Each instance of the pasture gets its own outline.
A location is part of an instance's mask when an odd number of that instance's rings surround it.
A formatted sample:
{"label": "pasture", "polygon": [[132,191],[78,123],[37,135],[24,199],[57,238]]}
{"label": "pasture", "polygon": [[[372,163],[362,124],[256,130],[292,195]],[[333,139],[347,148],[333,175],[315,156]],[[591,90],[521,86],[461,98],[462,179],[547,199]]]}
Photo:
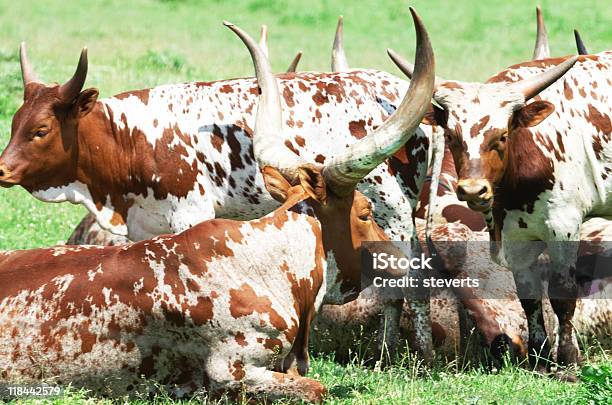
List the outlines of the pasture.
{"label": "pasture", "polygon": [[[284,70],[298,49],[304,52],[299,70],[329,70],[330,53],[337,16],[345,15],[345,47],[351,67],[377,68],[400,75],[384,51],[388,46],[411,58],[415,42],[407,5],[413,5],[421,15],[429,31],[437,60],[437,74],[446,78],[482,81],[507,66],[530,59],[535,37],[535,2],[421,0],[408,2],[387,0],[349,1],[244,0],[224,1],[116,0],[83,2],[51,0],[19,2],[0,1],[0,145],[3,149],[10,137],[11,119],[23,96],[18,54],[19,41],[27,41],[30,59],[44,82],[65,81],[73,73],[82,45],[89,48],[89,72],[86,87],[98,87],[103,98],[126,90],[184,81],[205,81],[253,75],[252,66],[246,47],[220,22],[226,18],[255,35],[263,22],[269,25],[270,61],[277,72]],[[422,369],[409,356],[395,366],[382,371],[365,368],[357,355],[349,365],[340,365],[331,358],[315,358],[310,376],[323,382],[330,391],[329,403],[554,403],[601,403],[612,400],[612,361],[607,353],[595,345],[586,347],[582,382],[575,384],[562,383],[517,367],[507,367],[495,373],[457,363],[449,364],[438,363],[431,369]],[[21,249],[52,245],[65,240],[86,212],[82,206],[40,203],[21,188],[1,189],[0,204],[0,249]],[[612,6],[592,0],[582,1],[541,1],[553,56],[576,53],[571,29],[579,28],[590,52],[609,49],[612,42]],[[92,403],[101,401],[82,391],[70,391],[54,403]],[[164,404],[168,399],[160,394],[153,401]]]}

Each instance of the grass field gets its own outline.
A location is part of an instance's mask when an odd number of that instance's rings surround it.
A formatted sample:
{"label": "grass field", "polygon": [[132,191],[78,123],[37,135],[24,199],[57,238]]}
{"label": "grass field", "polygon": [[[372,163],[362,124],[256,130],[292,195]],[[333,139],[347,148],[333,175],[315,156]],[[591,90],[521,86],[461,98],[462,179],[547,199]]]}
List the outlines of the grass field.
{"label": "grass field", "polygon": [[[351,66],[376,68],[398,73],[384,52],[390,46],[411,58],[414,48],[414,36],[407,5],[413,5],[422,16],[430,33],[437,59],[437,73],[443,77],[467,80],[482,80],[507,66],[530,58],[535,36],[535,3],[531,1],[474,1],[426,0],[411,1],[371,0],[366,1],[296,0],[272,1],[265,0],[199,1],[92,0],[87,2],[51,0],[18,2],[2,0],[0,4],[0,147],[4,147],[10,135],[11,118],[21,100],[22,90],[17,52],[19,41],[27,41],[30,58],[42,79],[49,82],[66,80],[74,72],[81,46],[88,45],[90,65],[87,86],[98,87],[103,97],[123,91],[175,82],[219,79],[252,75],[252,65],[244,46],[220,21],[227,19],[256,34],[261,23],[269,24],[271,60],[275,70],[283,70],[299,48],[305,52],[300,66],[302,70],[327,70],[337,15],[345,15],[345,45]],[[441,365],[417,378],[412,367],[399,367],[384,371],[373,371],[358,365],[340,366],[330,359],[317,358],[311,375],[325,382],[331,391],[330,403],[570,403],[611,400],[612,392],[609,380],[594,378],[584,383],[569,385],[516,368],[507,368],[495,375],[479,370],[458,370],[453,366]],[[38,247],[64,241],[85,212],[83,208],[66,204],[46,204],[35,200],[22,189],[0,190],[0,249]],[[612,5],[593,0],[573,1],[542,1],[553,56],[575,53],[572,28],[579,28],[591,52],[607,49],[612,41]],[[57,401],[78,403],[95,400],[80,392],[73,392]],[[603,372],[612,364],[601,351],[590,361]],[[156,401],[165,402],[163,395]]]}

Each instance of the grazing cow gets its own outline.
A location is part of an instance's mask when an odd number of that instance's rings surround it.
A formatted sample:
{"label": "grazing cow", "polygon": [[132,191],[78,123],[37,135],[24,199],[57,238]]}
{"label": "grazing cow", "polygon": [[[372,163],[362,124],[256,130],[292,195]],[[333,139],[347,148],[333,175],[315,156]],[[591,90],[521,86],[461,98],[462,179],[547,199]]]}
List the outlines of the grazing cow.
{"label": "grazing cow", "polygon": [[396,151],[413,135],[428,107],[434,82],[434,58],[427,34],[418,15],[411,9],[417,33],[418,68],[405,96],[392,118],[323,165],[313,164],[286,150],[282,133],[285,125],[277,82],[261,49],[249,36],[231,24],[225,23],[243,39],[253,58],[261,95],[257,110],[253,147],[269,193],[283,205],[262,219],[243,222],[220,219],[209,220],[176,235],[167,235],[121,247],[65,247],[7,252],[0,255],[0,341],[0,379],[4,382],[31,382],[45,380],[85,387],[119,396],[140,386],[142,374],[180,395],[204,386],[212,393],[246,394],[320,401],[325,392],[324,386],[314,380],[280,371],[305,372],[307,358],[300,353],[307,345],[310,321],[322,302],[342,303],[354,297],[361,288],[361,242],[389,240],[373,219],[370,202],[355,189],[360,180]]}
{"label": "grazing cow", "polygon": [[[490,261],[490,266],[486,270],[486,277],[503,275],[505,281],[496,284],[500,287],[495,298],[488,292],[476,288],[473,292],[478,298],[472,299],[471,317],[464,317],[462,308],[466,304],[459,301],[451,290],[436,291],[431,300],[431,309],[433,340],[436,353],[450,360],[460,357],[469,361],[479,357],[479,352],[470,351],[471,343],[478,343],[494,354],[496,346],[487,344],[487,338],[506,335],[516,342],[517,355],[524,353],[527,337],[527,321],[518,298],[511,271]],[[366,289],[357,299],[343,305],[324,305],[315,319],[312,328],[311,345],[315,352],[334,354],[334,359],[344,362],[352,360],[356,357],[361,360],[377,359],[372,338],[377,335],[378,317],[382,310],[382,303],[379,297]],[[586,291],[577,304],[573,323],[581,342],[593,342],[607,349],[612,348],[612,298],[612,284],[609,274],[607,280],[578,280]],[[579,262],[588,258],[583,255],[586,246],[607,241],[608,263],[610,259],[610,242],[612,238],[612,222],[594,218],[584,223],[581,232],[581,256]],[[443,238],[449,240],[488,241],[488,233],[469,231],[462,224],[435,224],[432,233],[434,240],[438,240],[440,233],[444,234]],[[553,357],[556,356],[556,317],[550,306],[550,301],[544,300],[544,320],[553,351]],[[402,336],[410,342],[414,333],[409,322],[410,308],[406,305],[402,314],[401,329]],[[488,251],[476,242],[469,253],[476,255],[470,260],[484,263],[489,255]],[[424,242],[424,221],[416,221],[420,239]],[[473,337],[472,330],[478,331],[480,339]],[[464,266],[468,274],[475,269]],[[495,334],[496,330],[503,333]]]}
{"label": "grazing cow", "polygon": [[[520,295],[529,320],[530,338],[530,354],[541,354],[544,359],[549,359],[549,345],[546,341],[542,319],[541,300],[533,297],[538,295],[539,275],[528,270],[546,246],[550,250],[552,278],[550,286],[560,294],[550,300],[560,322],[558,362],[564,364],[580,362],[580,354],[571,320],[575,309],[575,300],[557,298],[576,295],[576,283],[570,268],[576,261],[577,250],[561,242],[578,240],[582,223],[586,216],[612,216],[612,180],[612,112],[606,98],[612,89],[612,52],[595,55],[533,61],[513,66],[493,77],[485,84],[437,80],[434,98],[443,108],[432,113],[432,121],[444,131],[447,143],[451,149],[460,180],[457,189],[457,196],[478,212],[493,209],[494,224],[491,235],[502,245],[498,257],[507,263],[516,276]],[[543,240],[546,244],[532,244],[526,250],[526,241]],[[527,100],[539,94],[540,99],[526,105]],[[556,81],[573,66],[570,72]]]}

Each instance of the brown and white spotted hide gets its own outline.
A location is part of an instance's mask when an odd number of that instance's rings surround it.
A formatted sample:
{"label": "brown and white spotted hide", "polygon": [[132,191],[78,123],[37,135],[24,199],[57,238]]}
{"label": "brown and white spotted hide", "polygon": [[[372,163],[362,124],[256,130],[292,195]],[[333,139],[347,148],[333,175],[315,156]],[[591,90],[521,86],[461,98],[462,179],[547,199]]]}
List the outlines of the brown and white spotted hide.
{"label": "brown and white spotted hide", "polygon": [[[476,331],[481,329],[490,342],[483,340],[484,346],[489,346],[494,337],[503,333],[516,338],[525,328],[513,315],[522,313],[518,299],[485,299],[474,297],[468,297],[465,305],[459,301],[456,294],[461,291],[440,290],[435,291],[430,303],[431,311],[432,337],[436,352],[448,358],[453,358],[459,354],[470,332],[473,324]],[[374,289],[368,288],[355,300],[343,305],[324,305],[315,319],[311,336],[312,347],[315,352],[332,353],[338,361],[348,361],[351,353],[363,359],[375,360],[376,345],[375,338],[378,332],[383,303]],[[91,232],[75,232],[68,243],[73,244],[114,244],[118,237],[107,231],[99,231],[95,221],[88,215],[83,220],[77,230],[86,229],[86,224],[91,226]],[[488,235],[483,232],[471,232],[460,225],[437,226],[434,231],[435,238],[443,235],[445,240],[488,240]],[[401,327],[401,338],[414,348],[415,336],[414,324],[411,319],[413,310],[409,302],[405,302],[402,312]],[[424,222],[417,219],[417,227],[421,240],[424,241]],[[512,297],[514,282],[509,280],[509,291],[502,294]],[[508,271],[491,262],[491,271]],[[459,325],[461,316],[465,317],[461,321],[468,321],[463,327],[463,335]],[[463,314],[464,306],[471,310],[467,319]],[[484,258],[488,257],[488,251],[479,252]],[[108,240],[100,239],[105,236]]]}
{"label": "brown and white spotted hide", "polygon": [[[522,93],[508,84],[533,77],[559,65],[568,58],[547,59],[532,61],[510,67],[483,84],[454,81],[441,82],[434,94],[434,99],[444,108],[435,110],[432,121],[445,132],[446,143],[451,150],[459,178],[456,194],[478,212],[493,209],[494,235],[500,246],[498,260],[512,270],[522,290],[538,288],[540,275],[532,271],[544,247],[548,247],[551,260],[547,268],[553,276],[551,287],[570,295],[576,294],[576,282],[569,270],[577,259],[577,251],[560,242],[580,240],[580,228],[587,216],[612,216],[612,110],[607,98],[612,91],[612,52],[598,54],[581,56],[568,72],[529,102]],[[577,339],[571,324],[575,306],[571,300],[556,300],[556,313],[562,317],[560,362],[567,364],[581,361]],[[524,306],[529,315],[531,353],[539,353],[546,360],[548,350],[542,321],[541,300],[524,300]],[[548,242],[542,248],[533,244],[528,250],[525,243],[510,243],[536,240]]]}
{"label": "brown and white spotted hide", "polygon": [[[368,221],[357,219],[370,205],[361,194],[329,198],[326,208],[333,210],[333,227],[328,232],[342,232],[323,241],[321,216],[327,221],[331,214],[312,206],[318,204],[297,186],[290,189],[286,204],[259,220],[244,222],[219,219],[207,221],[177,235],[166,235],[122,246],[70,246],[0,253],[0,382],[51,382],[89,388],[101,394],[114,396],[146,391],[147,387],[141,376],[161,385],[178,396],[203,388],[213,392],[264,394],[272,398],[285,396],[318,402],[326,389],[311,379],[270,370],[306,373],[308,357],[299,353],[289,356],[292,349],[307,346],[310,322],[315,312],[329,296],[358,292],[358,270],[360,236],[349,240],[357,244],[350,253],[342,236],[351,236],[355,228],[368,240],[388,240],[367,214]],[[350,214],[338,221],[338,209],[350,210]]]}
{"label": "brown and white spotted hide", "polygon": [[[474,339],[490,350],[495,359],[500,360],[504,344],[514,348],[514,354],[520,357],[526,355],[526,321],[520,306],[511,272],[491,261],[487,243],[467,244],[469,251],[463,253],[463,260],[456,252],[448,253],[442,247],[438,253],[450,255],[450,260],[459,263],[454,276],[458,278],[469,277],[489,278],[498,277],[500,291],[487,291],[488,296],[483,297],[480,289],[435,290],[430,301],[432,321],[432,338],[438,353],[448,358],[454,358],[461,353],[470,339]],[[371,360],[373,356],[371,337],[378,328],[378,317],[382,309],[381,299],[373,288],[363,291],[358,299],[342,306],[325,306],[315,320],[313,339],[315,350],[334,353],[336,358],[346,361],[351,355]],[[436,241],[488,241],[487,232],[472,232],[467,226],[456,223],[434,226],[431,237]],[[411,315],[409,304],[405,303],[401,324],[402,337],[410,343],[414,338],[414,333],[408,321]],[[425,235],[424,222],[416,220],[420,239],[424,244]],[[496,299],[489,299],[494,292]],[[461,312],[466,308],[467,316]],[[460,302],[456,296],[462,297]]]}
{"label": "brown and white spotted hide", "polygon": [[[136,241],[166,233],[180,232],[204,220],[217,217],[243,220],[261,217],[279,206],[265,189],[261,174],[253,157],[251,136],[255,118],[258,88],[254,78],[168,85],[124,93],[90,103],[72,132],[65,130],[74,122],[41,113],[52,108],[57,87],[34,83],[28,84],[24,103],[14,117],[11,140],[0,157],[0,185],[21,185],[41,200],[52,202],[68,201],[82,204],[95,216],[101,227]],[[379,125],[394,111],[408,87],[408,82],[386,73],[372,70],[353,70],[339,73],[291,73],[278,75],[285,126],[286,147],[306,160],[322,164]],[[413,232],[411,218],[427,168],[429,136],[419,129],[403,148],[368,176],[359,187],[374,202],[376,220],[393,239],[408,240]]]}

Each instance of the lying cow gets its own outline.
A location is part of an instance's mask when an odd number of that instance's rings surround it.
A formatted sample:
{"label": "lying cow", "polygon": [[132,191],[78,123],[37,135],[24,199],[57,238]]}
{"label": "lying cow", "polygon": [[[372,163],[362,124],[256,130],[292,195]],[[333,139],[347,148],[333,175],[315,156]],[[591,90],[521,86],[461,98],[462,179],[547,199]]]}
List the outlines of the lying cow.
{"label": "lying cow", "polygon": [[142,374],[180,395],[204,386],[212,393],[246,394],[320,401],[325,392],[323,385],[311,379],[281,371],[306,372],[309,328],[312,317],[323,302],[342,303],[356,296],[360,289],[360,245],[365,240],[389,240],[373,219],[370,202],[354,189],[359,181],[405,143],[426,112],[434,80],[433,52],[420,18],[411,9],[417,32],[418,70],[398,110],[384,124],[323,166],[312,164],[286,150],[282,140],[283,122],[277,83],[259,46],[237,27],[227,23],[242,39],[252,54],[261,94],[255,127],[254,153],[262,169],[267,190],[283,205],[258,221],[242,222],[219,219],[207,221],[177,235],[167,235],[121,247],[65,247],[7,252],[0,256],[0,374],[1,382],[56,381],[118,395],[137,389]]}

